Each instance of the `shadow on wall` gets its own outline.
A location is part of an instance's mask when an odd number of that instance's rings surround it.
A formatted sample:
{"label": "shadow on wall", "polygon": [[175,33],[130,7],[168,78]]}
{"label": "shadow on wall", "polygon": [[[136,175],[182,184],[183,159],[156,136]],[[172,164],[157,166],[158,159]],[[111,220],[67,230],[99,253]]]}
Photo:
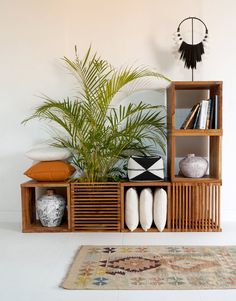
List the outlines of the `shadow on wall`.
{"label": "shadow on wall", "polygon": [[173,68],[173,65],[175,57],[175,55],[177,60],[178,55],[176,49],[177,48],[173,46],[173,49],[161,48],[159,44],[152,38],[150,40],[150,47],[152,51],[154,59],[156,60],[156,64],[154,65],[158,66],[158,71],[164,73],[167,77],[168,75],[168,74],[172,72]]}
{"label": "shadow on wall", "polygon": [[23,174],[25,170],[31,166],[31,161],[26,159],[23,153],[12,153],[0,158],[0,181],[1,185],[0,194],[0,211],[6,211],[4,212],[12,211],[16,212],[21,210],[21,199],[20,184],[29,180]]}

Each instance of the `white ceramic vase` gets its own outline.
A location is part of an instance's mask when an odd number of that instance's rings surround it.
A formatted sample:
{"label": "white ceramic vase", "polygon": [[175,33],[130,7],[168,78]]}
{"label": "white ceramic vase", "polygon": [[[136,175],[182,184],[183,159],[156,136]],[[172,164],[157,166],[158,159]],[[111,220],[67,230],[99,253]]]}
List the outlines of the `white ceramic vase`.
{"label": "white ceramic vase", "polygon": [[187,157],[186,157],[179,162],[179,167],[181,172],[185,177],[194,178],[199,178],[203,177],[206,173],[208,168],[208,161],[204,158],[200,157],[196,157],[195,154],[188,154]]}
{"label": "white ceramic vase", "polygon": [[46,195],[44,195],[36,201],[36,209],[39,219],[43,226],[48,227],[55,227],[60,225],[64,214],[66,204],[65,200],[61,195],[57,195],[55,194],[53,189],[48,189]]}

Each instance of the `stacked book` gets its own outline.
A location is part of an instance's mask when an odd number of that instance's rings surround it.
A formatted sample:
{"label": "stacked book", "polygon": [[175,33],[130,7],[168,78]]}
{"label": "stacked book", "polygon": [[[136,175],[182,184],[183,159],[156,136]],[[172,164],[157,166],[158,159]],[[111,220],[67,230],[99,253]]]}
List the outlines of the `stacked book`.
{"label": "stacked book", "polygon": [[216,95],[212,98],[207,100],[203,100],[193,106],[190,112],[184,121],[181,127],[181,129],[217,129],[218,127],[218,96]]}

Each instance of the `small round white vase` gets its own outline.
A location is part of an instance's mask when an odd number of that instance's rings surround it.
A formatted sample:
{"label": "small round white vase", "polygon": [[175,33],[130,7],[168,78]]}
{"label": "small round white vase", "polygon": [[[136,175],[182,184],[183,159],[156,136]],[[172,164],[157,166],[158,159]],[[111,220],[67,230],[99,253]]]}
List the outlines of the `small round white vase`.
{"label": "small round white vase", "polygon": [[203,177],[206,173],[208,168],[208,161],[204,158],[200,157],[196,157],[195,154],[188,154],[187,157],[186,157],[179,162],[179,167],[181,172],[185,177],[194,178],[199,178]]}

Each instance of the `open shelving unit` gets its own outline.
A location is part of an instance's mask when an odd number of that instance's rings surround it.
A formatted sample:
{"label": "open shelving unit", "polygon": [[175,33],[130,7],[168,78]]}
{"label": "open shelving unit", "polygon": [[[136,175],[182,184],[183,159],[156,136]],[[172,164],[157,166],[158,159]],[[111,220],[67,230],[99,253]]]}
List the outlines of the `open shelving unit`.
{"label": "open shelving unit", "polygon": [[[167,91],[167,108],[168,138],[168,160],[167,162],[168,176],[172,184],[171,205],[170,203],[172,220],[171,224],[172,228],[189,230],[190,231],[221,231],[220,222],[220,187],[222,183],[222,170],[221,165],[222,157],[222,137],[223,133],[222,124],[222,81],[201,81],[199,82],[172,82]],[[218,129],[179,129],[177,118],[178,109],[184,107],[189,109],[201,100],[215,97],[216,94],[218,97],[218,121]],[[186,150],[185,156],[189,153],[195,153],[191,150],[197,145],[207,141],[207,157],[209,164],[208,174],[201,178],[187,178],[180,175],[178,171],[179,150],[183,144]],[[201,154],[196,154],[202,156]]]}
{"label": "open shelving unit", "polygon": [[[153,191],[157,186],[165,189],[167,193],[167,221],[164,231],[179,232],[217,232],[221,231],[220,220],[220,190],[222,183],[222,170],[221,166],[222,140],[223,131],[222,126],[222,81],[201,81],[199,82],[172,82],[167,89],[167,119],[168,129],[167,152],[167,177],[166,181],[138,182],[106,182],[102,183],[60,182],[40,182],[30,181],[21,185],[22,197],[22,228],[23,232],[100,232],[130,232],[125,224],[125,195],[128,187],[135,187],[139,193],[144,187],[150,187]],[[55,188],[57,192],[65,196],[67,203],[67,208],[64,220],[61,226],[51,228],[43,227],[38,220],[35,207],[35,201],[39,191],[47,188]],[[181,122],[177,122],[180,115],[178,110],[190,110],[192,106],[203,99],[207,99],[218,95],[218,128],[205,130],[197,129],[180,129]],[[189,152],[203,157],[207,157],[209,164],[207,175],[201,178],[187,178],[179,175],[178,166],[183,144],[185,148],[185,157]],[[148,232],[159,232],[154,224]],[[203,148],[205,153],[201,154],[197,147],[206,144]],[[133,232],[144,232],[140,226]]]}

